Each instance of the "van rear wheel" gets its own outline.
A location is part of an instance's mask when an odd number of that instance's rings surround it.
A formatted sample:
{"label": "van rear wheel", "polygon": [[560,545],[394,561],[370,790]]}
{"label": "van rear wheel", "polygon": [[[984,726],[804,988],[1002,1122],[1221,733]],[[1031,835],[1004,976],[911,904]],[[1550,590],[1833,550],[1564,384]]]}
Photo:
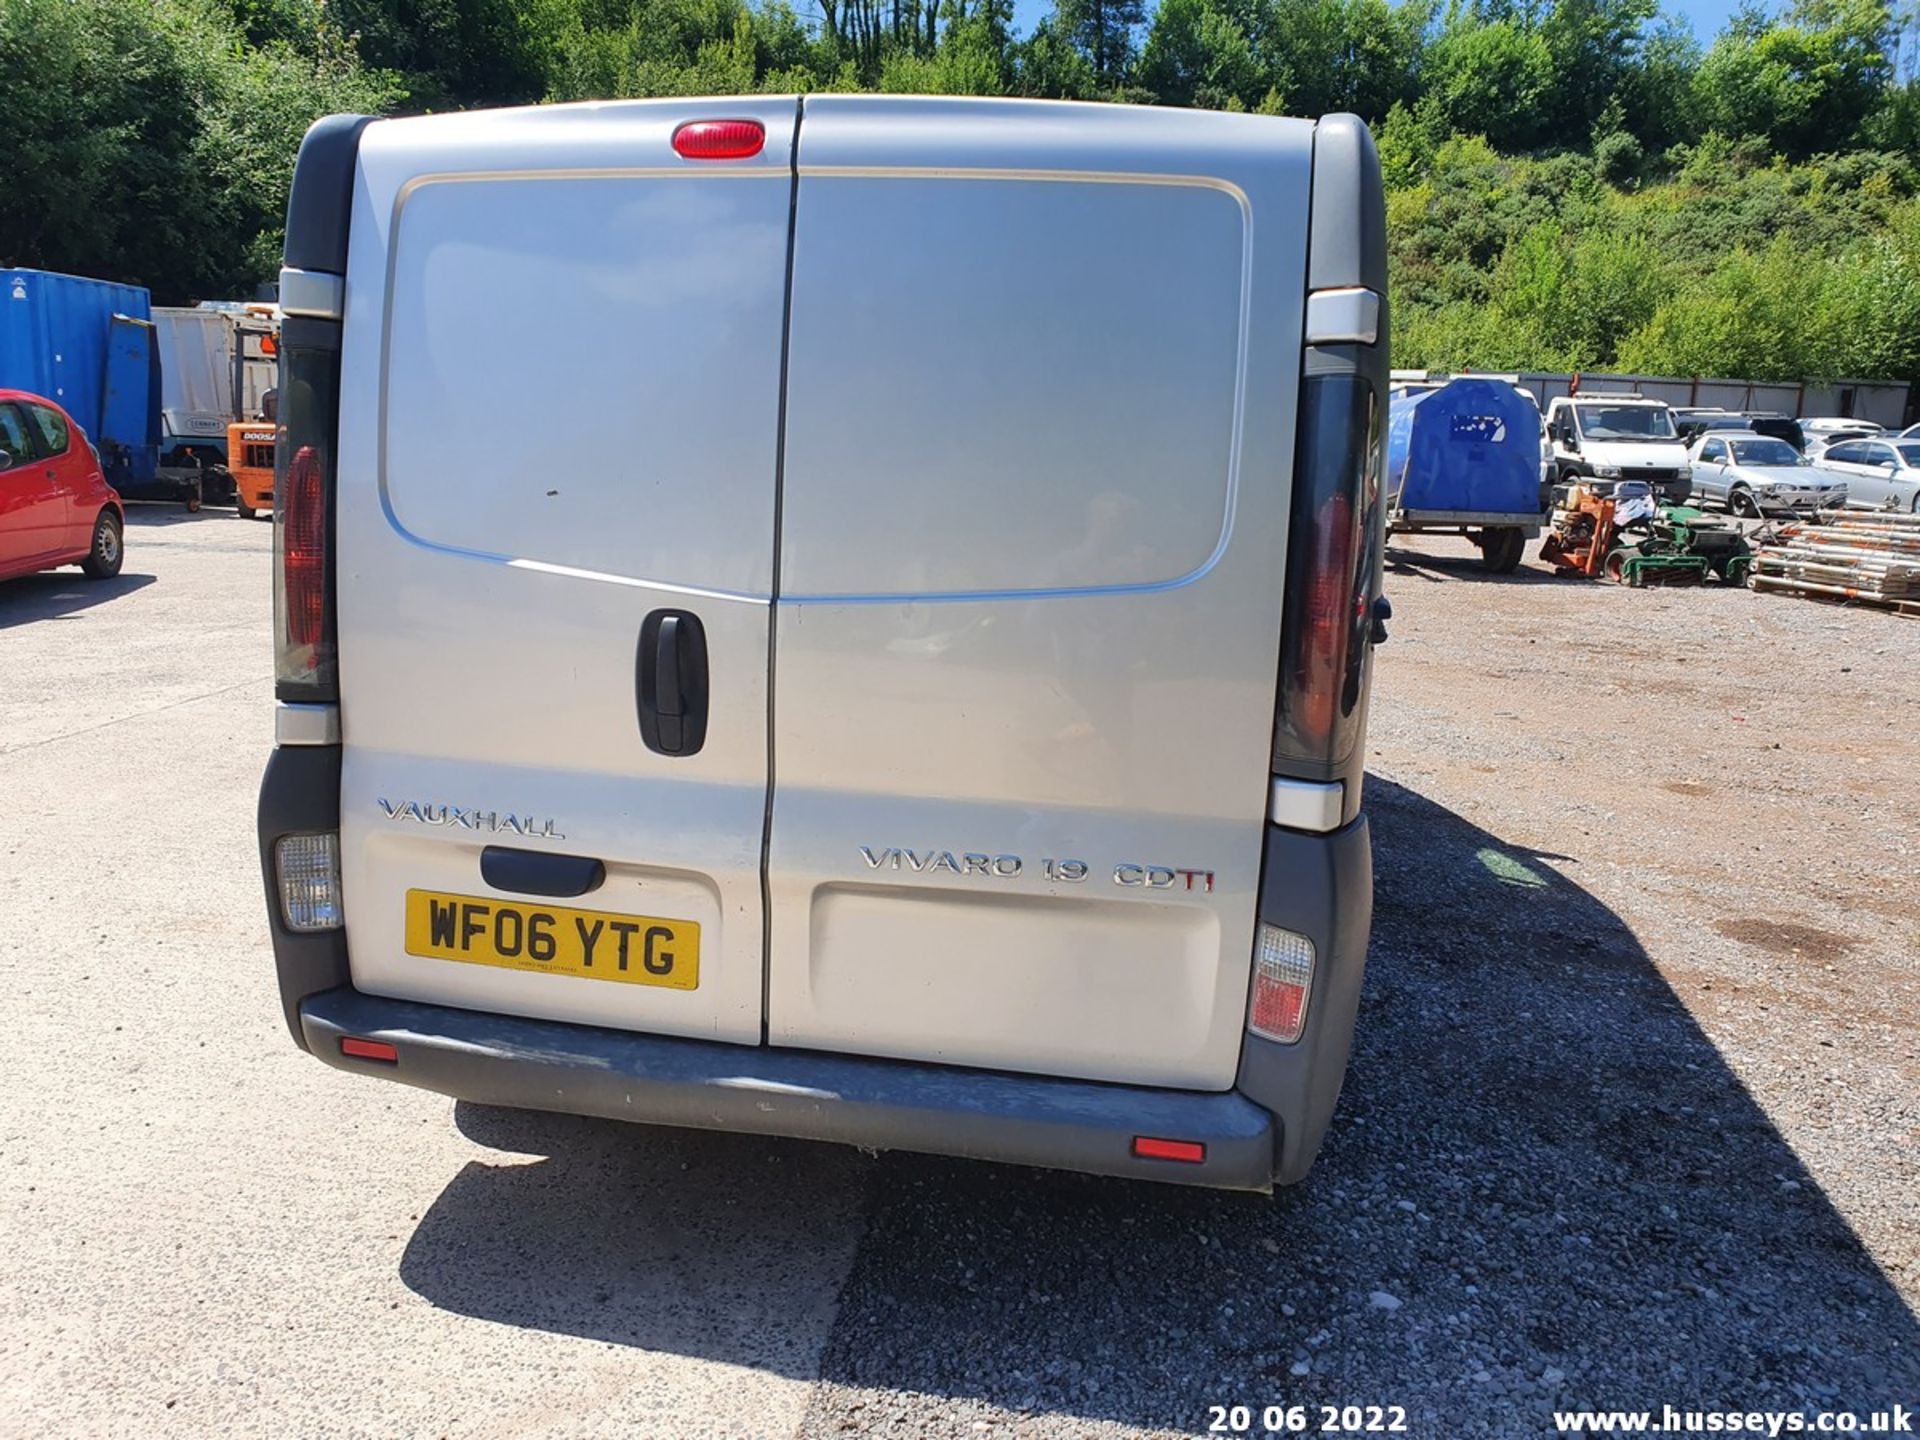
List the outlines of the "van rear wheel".
{"label": "van rear wheel", "polygon": [[96,521],[88,553],[81,563],[84,573],[94,579],[112,578],[120,573],[124,560],[123,528],[117,515],[110,509],[103,509]]}

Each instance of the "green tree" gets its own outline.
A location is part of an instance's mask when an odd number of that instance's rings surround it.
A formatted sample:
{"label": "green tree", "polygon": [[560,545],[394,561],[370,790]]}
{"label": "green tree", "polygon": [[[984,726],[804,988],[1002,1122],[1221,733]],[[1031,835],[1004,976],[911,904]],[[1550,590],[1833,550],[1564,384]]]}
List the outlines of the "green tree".
{"label": "green tree", "polygon": [[1431,0],[1243,0],[1250,12],[1241,21],[1272,84],[1282,90],[1296,113],[1313,116],[1338,112],[1355,112],[1373,124],[1382,121],[1395,104],[1411,104],[1418,98],[1419,70],[1435,8]]}
{"label": "green tree", "polygon": [[1251,44],[1237,21],[1220,7],[1219,0],[1161,0],[1140,56],[1140,80],[1164,103],[1211,109],[1256,107],[1268,86],[1266,73],[1257,62]]}
{"label": "green tree", "polygon": [[1034,98],[1089,100],[1095,98],[1100,90],[1100,81],[1092,64],[1060,27],[1057,16],[1050,15],[1040,21],[1028,37],[1011,48],[1015,93]]}
{"label": "green tree", "polygon": [[0,188],[0,260],[146,284],[162,304],[247,293],[274,273],[293,157],[307,125],[334,110],[380,111],[397,103],[403,93],[392,77],[365,72],[346,38],[324,24],[300,51],[283,40],[250,47],[227,10],[185,0],[6,0],[0,7],[0,127],[12,150],[7,184]]}
{"label": "green tree", "polygon": [[1891,23],[1886,0],[1799,0],[1783,21],[1771,22],[1760,11],[1747,10],[1715,41],[1696,74],[1695,96],[1702,122],[1729,135],[1758,137],[1786,155],[1799,156],[1842,147],[1854,139],[1880,106],[1892,73],[1885,46]]}
{"label": "green tree", "polygon": [[1089,62],[1100,86],[1111,89],[1123,80],[1134,55],[1136,36],[1145,19],[1144,0],[1056,0],[1054,16],[1056,32],[1066,37]]}
{"label": "green tree", "polygon": [[1482,135],[1501,149],[1524,149],[1545,138],[1544,105],[1556,76],[1553,57],[1540,33],[1515,20],[1484,20],[1456,6],[1426,55],[1426,93],[1441,121],[1456,133]]}
{"label": "green tree", "polygon": [[1547,134],[1566,142],[1581,142],[1591,135],[1607,103],[1615,98],[1639,65],[1644,29],[1656,12],[1655,0],[1555,0],[1539,22],[1538,35],[1552,61],[1552,78],[1541,102],[1540,120]]}

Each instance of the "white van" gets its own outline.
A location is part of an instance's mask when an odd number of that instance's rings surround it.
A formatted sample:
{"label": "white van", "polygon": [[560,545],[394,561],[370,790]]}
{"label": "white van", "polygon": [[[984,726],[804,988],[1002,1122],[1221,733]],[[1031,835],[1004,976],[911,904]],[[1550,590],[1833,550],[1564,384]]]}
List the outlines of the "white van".
{"label": "white van", "polygon": [[298,157],[285,244],[277,536],[277,744],[261,793],[259,834],[285,1016],[298,1043],[329,1064],[487,1103],[814,1138],[1259,1191],[1304,1175],[1329,1121],[1347,1061],[1371,913],[1370,849],[1360,800],[1371,644],[1382,635],[1380,482],[1387,374],[1384,208],[1376,156],[1362,124],[1096,105],[834,96],[593,104],[315,126]]}
{"label": "white van", "polygon": [[1553,398],[1545,415],[1552,446],[1556,482],[1563,485],[1579,481],[1605,496],[1621,480],[1649,482],[1659,497],[1680,504],[1691,494],[1691,473],[1688,449],[1675,424],[1671,410],[1663,401],[1635,394],[1584,393]]}

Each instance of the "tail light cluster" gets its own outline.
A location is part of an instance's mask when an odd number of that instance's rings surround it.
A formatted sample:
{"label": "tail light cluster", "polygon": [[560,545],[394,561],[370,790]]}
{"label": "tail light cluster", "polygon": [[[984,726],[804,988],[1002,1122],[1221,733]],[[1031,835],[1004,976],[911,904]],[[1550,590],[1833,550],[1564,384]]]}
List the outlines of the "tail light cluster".
{"label": "tail light cluster", "polygon": [[338,699],[334,604],[333,524],[333,467],[339,364],[337,324],[321,321],[297,321],[290,318],[283,330],[280,384],[280,424],[276,454],[276,692],[283,701],[327,702]]}
{"label": "tail light cluster", "polygon": [[1283,626],[1275,754],[1276,770],[1298,765],[1319,779],[1349,758],[1360,733],[1381,540],[1380,450],[1381,418],[1375,387],[1366,374],[1311,375],[1303,386],[1288,560],[1291,602]]}

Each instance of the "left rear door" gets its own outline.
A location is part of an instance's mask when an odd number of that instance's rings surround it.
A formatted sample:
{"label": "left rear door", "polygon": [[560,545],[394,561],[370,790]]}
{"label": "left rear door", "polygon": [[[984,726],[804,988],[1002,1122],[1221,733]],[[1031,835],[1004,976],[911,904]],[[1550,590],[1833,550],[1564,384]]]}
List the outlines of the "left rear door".
{"label": "left rear door", "polygon": [[[337,498],[343,881],[352,978],[369,993],[587,1024],[758,1044],[762,1022],[761,850],[767,799],[768,634],[794,100],[577,106],[375,123],[362,136],[345,292]],[[662,651],[703,657],[707,724],[697,749],[664,720],[648,738],[641,699]],[[699,164],[677,158],[670,137],[682,121],[723,116],[760,120],[767,142],[755,157]],[[605,925],[570,973],[533,942],[542,913],[565,935]],[[544,883],[541,863],[569,856],[605,876],[580,895]],[[434,930],[434,901],[460,906],[458,926]],[[511,853],[509,869],[488,869],[487,847]]]}

